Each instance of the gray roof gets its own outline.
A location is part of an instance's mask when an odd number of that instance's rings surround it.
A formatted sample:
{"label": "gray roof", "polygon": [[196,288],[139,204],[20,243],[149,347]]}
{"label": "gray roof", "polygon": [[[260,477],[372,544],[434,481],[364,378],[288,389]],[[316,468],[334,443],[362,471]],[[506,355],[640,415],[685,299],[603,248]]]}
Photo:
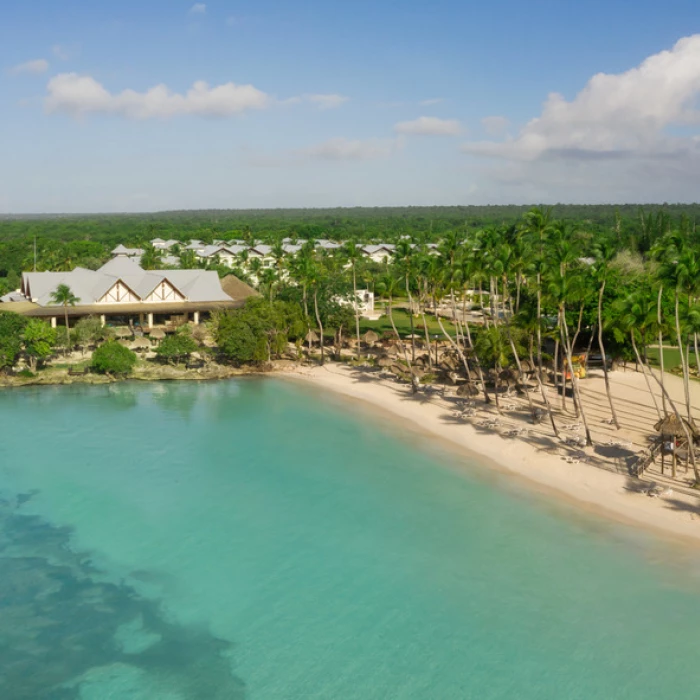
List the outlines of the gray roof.
{"label": "gray roof", "polygon": [[270,245],[260,244],[254,246],[249,249],[252,252],[256,252],[263,256],[267,256],[271,254],[272,248]]}
{"label": "gray roof", "polygon": [[179,244],[179,241],[172,239],[165,240],[158,238],[151,240],[153,247],[159,250],[168,250],[173,247]]}
{"label": "gray roof", "polygon": [[51,295],[58,285],[65,283],[79,300],[78,306],[96,304],[120,280],[135,294],[143,300],[164,280],[168,282],[190,302],[205,302],[226,301],[231,299],[222,291],[217,273],[213,271],[197,270],[144,270],[134,261],[126,257],[115,257],[97,271],[76,268],[70,272],[34,272],[24,273],[22,279],[22,288],[25,298],[36,302],[41,306],[52,306]]}
{"label": "gray roof", "polygon": [[112,250],[112,255],[116,256],[120,256],[139,257],[144,253],[143,249],[137,248],[128,248],[120,244],[116,248]]}

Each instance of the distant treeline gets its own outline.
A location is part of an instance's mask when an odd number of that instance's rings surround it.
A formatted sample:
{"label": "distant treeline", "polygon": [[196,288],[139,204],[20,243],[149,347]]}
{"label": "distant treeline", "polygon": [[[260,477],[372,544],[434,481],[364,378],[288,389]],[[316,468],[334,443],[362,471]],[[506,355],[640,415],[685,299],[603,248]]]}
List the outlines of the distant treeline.
{"label": "distant treeline", "polygon": [[[469,233],[482,228],[518,225],[531,206],[496,205],[488,206],[396,207],[316,209],[265,209],[177,211],[146,214],[0,216],[0,288],[13,288],[22,270],[31,269],[34,263],[34,244],[39,269],[65,269],[78,264],[91,268],[106,259],[116,244],[143,245],[156,237],[186,241],[195,238],[208,243],[216,239],[255,239],[271,243],[284,237],[387,242],[394,242],[403,236],[409,236],[416,242],[436,242],[448,231]],[[614,230],[621,246],[645,253],[668,226],[685,220],[692,229],[700,218],[700,204],[622,205],[559,205],[552,206],[552,217],[569,222],[591,234]]]}

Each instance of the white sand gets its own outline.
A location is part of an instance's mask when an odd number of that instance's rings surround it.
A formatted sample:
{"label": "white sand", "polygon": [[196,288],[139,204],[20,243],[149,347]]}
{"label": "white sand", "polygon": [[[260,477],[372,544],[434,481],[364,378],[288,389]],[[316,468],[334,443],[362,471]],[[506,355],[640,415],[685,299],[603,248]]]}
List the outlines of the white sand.
{"label": "white sand", "polygon": [[[368,403],[391,414],[406,426],[428,433],[486,459],[480,461],[523,477],[542,490],[562,496],[588,510],[594,509],[614,519],[653,529],[660,533],[700,543],[700,501],[682,482],[691,483],[692,467],[687,475],[680,466],[679,483],[665,482],[657,470],[651,470],[642,481],[629,477],[626,460],[645,446],[658,418],[642,375],[633,371],[610,372],[613,397],[622,426],[620,431],[602,421],[611,417],[601,372],[592,374],[581,383],[583,399],[595,445],[591,448],[569,447],[555,440],[549,421],[535,427],[530,423],[526,400],[522,398],[502,400],[503,414],[499,417],[494,406],[485,406],[480,396],[474,400],[475,416],[460,419],[455,416],[455,398],[448,393],[444,398],[437,394],[412,396],[408,386],[378,377],[376,373],[336,364],[328,364],[324,367],[300,368],[287,374],[318,387]],[[568,412],[559,411],[560,398],[550,386],[549,399],[558,408],[557,424],[573,426],[562,433],[573,438],[584,433],[576,428],[571,399],[567,404]],[[669,391],[682,414],[683,385],[679,378],[669,375],[667,381]],[[644,494],[651,481],[670,488],[672,493],[656,498]],[[693,405],[700,405],[700,383],[692,382]],[[485,427],[478,424],[493,418],[500,418],[499,426]],[[528,434],[512,437],[505,434],[516,428],[527,429]],[[532,394],[533,399],[541,405],[540,394]],[[622,445],[609,445],[611,440]],[[582,458],[587,461],[566,461]]]}

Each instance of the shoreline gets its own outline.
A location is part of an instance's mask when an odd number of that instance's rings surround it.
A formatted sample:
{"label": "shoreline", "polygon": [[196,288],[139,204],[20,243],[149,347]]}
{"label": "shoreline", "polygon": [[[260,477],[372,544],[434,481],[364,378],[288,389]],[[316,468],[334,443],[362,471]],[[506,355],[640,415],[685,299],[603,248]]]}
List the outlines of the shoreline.
{"label": "shoreline", "polygon": [[[380,411],[386,416],[402,422],[402,427],[447,448],[463,459],[477,461],[476,467],[487,473],[516,477],[521,484],[535,495],[548,499],[554,506],[571,505],[581,513],[604,518],[615,523],[638,528],[670,543],[691,546],[695,551],[700,543],[700,504],[698,497],[676,492],[664,497],[651,498],[642,491],[652,485],[650,481],[582,462],[570,463],[560,454],[552,454],[521,437],[506,438],[470,423],[451,420],[444,399],[436,396],[413,397],[408,386],[384,380],[345,366],[327,365],[323,367],[300,368],[295,372],[274,373],[279,377],[302,383],[360,403]],[[461,464],[462,469],[474,469],[468,464]]]}

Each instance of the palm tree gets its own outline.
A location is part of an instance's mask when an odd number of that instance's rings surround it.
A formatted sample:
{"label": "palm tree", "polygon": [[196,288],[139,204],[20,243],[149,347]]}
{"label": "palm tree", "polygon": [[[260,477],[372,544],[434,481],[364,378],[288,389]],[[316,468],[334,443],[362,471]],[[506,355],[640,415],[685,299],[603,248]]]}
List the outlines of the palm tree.
{"label": "palm tree", "polygon": [[144,248],[140,263],[141,267],[145,270],[152,270],[161,269],[162,265],[162,251],[156,249],[153,245],[149,243]]}
{"label": "palm tree", "polygon": [[411,383],[412,393],[416,393],[418,389],[418,384],[414,373],[413,366],[409,359],[405,344],[399,335],[393,316],[393,299],[397,292],[399,287],[398,279],[392,275],[388,273],[382,277],[379,287],[382,297],[387,299],[386,306],[391,325],[398,344],[402,351],[403,356],[411,378]]}
{"label": "palm tree", "polygon": [[[662,237],[653,248],[652,252],[660,263],[657,273],[662,283],[666,283],[674,291],[674,312],[676,336],[682,366],[687,416],[691,419],[691,408],[689,384],[689,368],[688,357],[685,351],[680,315],[680,300],[683,293],[689,300],[700,276],[700,260],[693,246],[688,245],[686,231],[670,231]],[[659,351],[663,356],[663,346]]]}
{"label": "palm tree", "polygon": [[593,251],[596,262],[592,268],[593,275],[599,283],[597,314],[598,342],[601,354],[606,392],[611,411],[612,419],[617,430],[621,429],[615,409],[612,397],[609,379],[606,354],[603,339],[603,297],[605,290],[610,263],[617,252],[609,240],[601,239],[595,244]]}
{"label": "palm tree", "polygon": [[414,312],[413,307],[413,300],[410,289],[410,285],[415,272],[414,266],[415,264],[413,246],[409,240],[404,238],[399,241],[394,251],[393,258],[394,263],[404,279],[405,286],[409,307],[409,316],[411,327],[411,352],[412,362],[415,362],[415,333],[413,316]]}
{"label": "palm tree", "polygon": [[357,360],[359,361],[361,352],[360,323],[360,319],[357,291],[357,279],[356,275],[358,262],[362,256],[361,251],[354,241],[350,240],[344,244],[341,252],[344,259],[350,264],[352,272],[353,294],[353,308],[355,316],[356,336],[356,340],[357,344],[356,351]]}
{"label": "palm tree", "polygon": [[70,332],[68,314],[68,306],[74,306],[81,300],[75,296],[69,286],[65,284],[59,284],[50,296],[52,303],[63,306],[66,332],[66,350],[68,351],[70,347]]}

